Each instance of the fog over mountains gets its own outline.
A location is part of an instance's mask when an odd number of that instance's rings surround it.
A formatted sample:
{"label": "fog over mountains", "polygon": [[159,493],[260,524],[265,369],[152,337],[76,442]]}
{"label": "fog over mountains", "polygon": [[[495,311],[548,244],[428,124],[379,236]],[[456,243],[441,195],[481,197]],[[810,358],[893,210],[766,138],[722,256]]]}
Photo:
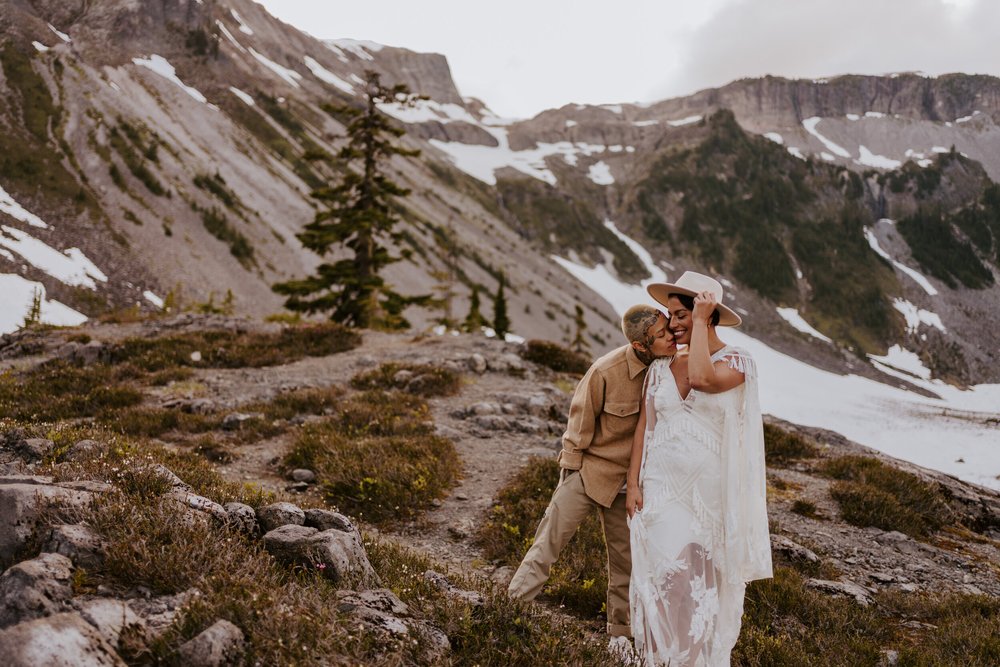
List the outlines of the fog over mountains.
{"label": "fog over mountains", "polygon": [[[38,286],[44,287],[43,321],[69,325],[133,303],[155,311],[169,294],[183,303],[218,301],[231,289],[237,311],[258,317],[281,310],[271,284],[309,273],[319,261],[294,236],[318,210],[308,192],[338,176],[341,165],[306,159],[320,150],[332,154],[343,141],[344,123],[323,105],[357,102],[361,77],[369,68],[429,98],[413,108],[382,105],[407,131],[404,142],[423,151],[419,158],[394,160],[394,177],[414,193],[402,202],[403,260],[390,268],[388,280],[410,294],[454,290],[453,317],[463,318],[473,286],[492,293],[502,272],[509,278],[509,312],[516,335],[569,342],[575,305],[583,306],[595,355],[618,344],[616,295],[642,296],[629,288],[691,268],[718,276],[747,321],[745,333],[763,345],[838,376],[858,376],[907,390],[891,399],[896,406],[938,395],[951,409],[967,408],[965,432],[978,439],[996,428],[988,403],[952,388],[1000,382],[1000,286],[1000,79],[983,76],[842,76],[826,80],[750,79],[649,105],[568,105],[516,122],[491,113],[488,100],[465,98],[455,86],[445,57],[359,41],[323,42],[282,23],[250,0],[60,1],[0,0],[2,91],[0,98],[0,287],[4,332],[18,328]],[[441,312],[408,312],[417,327],[429,328]]]}

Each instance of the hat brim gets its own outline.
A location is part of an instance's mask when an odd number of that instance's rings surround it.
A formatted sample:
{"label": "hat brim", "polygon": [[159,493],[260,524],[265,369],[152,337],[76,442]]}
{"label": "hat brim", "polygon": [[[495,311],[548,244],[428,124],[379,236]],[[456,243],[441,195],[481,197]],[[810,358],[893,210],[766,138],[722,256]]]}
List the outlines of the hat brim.
{"label": "hat brim", "polygon": [[[647,293],[660,304],[667,308],[667,301],[670,294],[680,294],[693,297],[698,293],[690,289],[670,283],[653,283],[646,287]],[[737,313],[727,306],[717,303],[716,306],[720,315],[719,326],[738,326],[742,323],[742,319]]]}

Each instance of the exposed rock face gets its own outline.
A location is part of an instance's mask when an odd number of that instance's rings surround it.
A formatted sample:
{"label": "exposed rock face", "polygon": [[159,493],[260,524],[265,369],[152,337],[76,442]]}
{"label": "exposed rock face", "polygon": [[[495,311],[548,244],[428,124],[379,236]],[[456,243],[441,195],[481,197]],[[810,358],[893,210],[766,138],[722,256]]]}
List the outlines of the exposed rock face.
{"label": "exposed rock face", "polygon": [[93,496],[90,492],[72,489],[52,484],[51,478],[42,478],[22,476],[0,477],[0,564],[11,562],[33,534],[43,510],[51,504],[67,506],[82,506],[90,502]]}
{"label": "exposed rock face", "polygon": [[201,633],[184,644],[178,650],[178,657],[183,663],[192,667],[221,667],[237,663],[244,650],[245,639],[241,630],[229,621],[219,620]]}
{"label": "exposed rock face", "polygon": [[70,582],[73,568],[72,562],[64,556],[58,554],[44,553],[37,558],[22,562],[9,568],[0,578],[0,627],[7,627],[23,621],[51,615],[65,609],[72,594]]}
{"label": "exposed rock face", "polygon": [[96,568],[103,564],[105,555],[105,545],[102,537],[86,525],[79,524],[74,525],[62,525],[54,527],[51,531],[49,539],[45,546],[46,551],[64,556],[70,559],[75,566],[91,569]]}
{"label": "exposed rock face", "polygon": [[257,513],[257,518],[262,529],[265,533],[286,525],[302,526],[305,521],[305,514],[300,508],[293,504],[285,502],[279,502],[260,508]]}
{"label": "exposed rock face", "polygon": [[4,655],[4,664],[10,667],[37,667],[41,665],[50,665],[54,667],[125,667],[125,663],[105,640],[100,633],[79,615],[74,613],[62,613],[22,623],[0,631],[0,655]]}
{"label": "exposed rock face", "polygon": [[265,548],[280,561],[317,570],[325,577],[334,582],[350,582],[365,588],[377,585],[379,580],[356,533],[332,529],[322,531],[304,526],[287,524],[266,533],[263,538]]}

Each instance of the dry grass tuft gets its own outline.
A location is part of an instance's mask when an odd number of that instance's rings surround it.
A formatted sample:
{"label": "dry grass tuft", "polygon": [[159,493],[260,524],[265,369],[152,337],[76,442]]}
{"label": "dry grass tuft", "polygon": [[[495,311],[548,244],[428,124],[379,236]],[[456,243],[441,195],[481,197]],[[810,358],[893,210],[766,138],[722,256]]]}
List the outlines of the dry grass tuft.
{"label": "dry grass tuft", "polygon": [[843,518],[851,524],[859,526],[873,526],[886,530],[898,530],[914,537],[925,537],[942,526],[954,521],[955,517],[944,496],[935,485],[924,482],[915,475],[889,466],[874,458],[859,456],[846,456],[827,461],[821,469],[823,473],[839,481],[831,487],[831,494],[840,505]]}
{"label": "dry grass tuft", "polygon": [[769,465],[778,466],[806,458],[814,458],[819,454],[819,450],[815,443],[809,439],[771,424],[764,423],[765,450],[766,460]]}
{"label": "dry grass tuft", "polygon": [[555,371],[582,375],[586,373],[591,364],[591,360],[582,355],[551,341],[533,339],[527,341],[521,351],[521,356],[528,361],[547,367]]}

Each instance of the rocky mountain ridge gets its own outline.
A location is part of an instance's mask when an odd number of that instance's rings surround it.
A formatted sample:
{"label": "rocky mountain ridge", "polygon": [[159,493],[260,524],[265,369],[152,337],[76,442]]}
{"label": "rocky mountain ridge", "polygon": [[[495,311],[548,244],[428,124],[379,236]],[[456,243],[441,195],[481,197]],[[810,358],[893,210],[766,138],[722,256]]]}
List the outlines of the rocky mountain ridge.
{"label": "rocky mountain ridge", "polygon": [[[318,261],[293,237],[317,210],[307,193],[343,167],[306,158],[335,150],[344,126],[321,106],[356,101],[358,77],[369,67],[431,98],[414,109],[383,107],[407,128],[407,144],[424,151],[420,159],[395,161],[396,178],[415,192],[405,203],[403,261],[390,268],[389,280],[420,293],[452,294],[450,317],[462,318],[473,285],[485,294],[495,289],[500,272],[508,274],[513,330],[521,335],[569,341],[575,303],[583,306],[593,350],[610,349],[617,337],[612,308],[552,261],[553,255],[583,266],[605,266],[610,277],[633,285],[651,274],[629,243],[638,243],[665,268],[696,267],[727,279],[754,335],[822,367],[879,376],[864,357],[894,347],[915,354],[933,375],[959,384],[996,380],[995,274],[999,223],[946,219],[927,246],[949,241],[955,252],[940,258],[890,224],[936,209],[947,215],[978,215],[987,186],[999,172],[997,79],[962,75],[845,76],[821,81],[749,80],[650,105],[565,106],[522,121],[497,118],[482,101],[461,98],[444,57],[347,39],[322,42],[278,21],[250,1],[174,0],[154,5],[116,0],[70,3],[4,1],[0,10],[6,40],[3,123],[9,150],[0,175],[11,206],[47,222],[44,228],[8,218],[0,271],[44,285],[49,295],[88,316],[136,302],[153,309],[169,292],[190,304],[233,292],[236,309],[264,316],[281,306],[269,285],[308,272]],[[789,200],[762,200],[773,220],[756,232],[742,231],[715,250],[693,232],[688,203],[703,196],[678,181],[668,195],[651,185],[664,160],[724,135],[764,159],[773,185],[798,162],[809,172],[812,203],[785,220]],[[860,207],[847,252],[860,260],[832,266],[830,252],[804,253],[789,225],[840,215],[855,199]],[[827,300],[816,276],[860,271],[878,265],[877,293],[842,289]],[[736,268],[740,257],[773,257],[785,286],[771,290]],[[48,259],[26,249],[37,241],[54,248],[77,248],[84,259],[60,274]],[[706,153],[705,175],[744,179],[746,164],[717,151]],[[843,310],[859,302],[872,304],[874,323],[860,324]],[[981,266],[976,276],[954,278],[947,265],[972,261]],[[792,312],[834,343],[821,342],[779,312]],[[817,243],[840,238],[830,226],[817,229]],[[736,126],[709,122],[721,109],[731,114]],[[419,327],[448,312],[412,314]],[[6,278],[24,298],[32,283]],[[718,224],[706,223],[702,238],[719,233]],[[755,201],[750,190],[731,195]],[[34,175],[50,173],[42,186]]]}

